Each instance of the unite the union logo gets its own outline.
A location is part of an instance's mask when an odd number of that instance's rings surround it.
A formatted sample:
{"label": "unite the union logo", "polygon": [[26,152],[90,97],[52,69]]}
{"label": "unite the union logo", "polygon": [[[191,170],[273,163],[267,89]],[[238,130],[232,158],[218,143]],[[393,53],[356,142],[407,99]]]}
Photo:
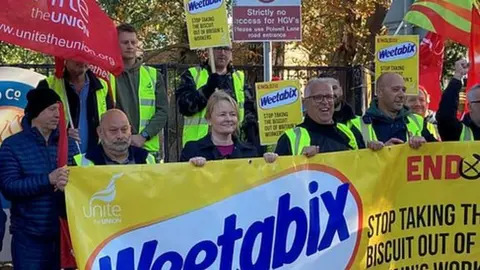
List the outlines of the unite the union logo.
{"label": "unite the union logo", "polygon": [[121,222],[121,209],[120,205],[112,204],[114,200],[116,195],[116,191],[115,182],[124,175],[120,173],[112,176],[111,180],[106,188],[97,192],[93,194],[89,201],[88,207],[83,206],[83,213],[86,218],[93,219],[95,224],[100,224],[104,225],[109,224],[116,224]]}

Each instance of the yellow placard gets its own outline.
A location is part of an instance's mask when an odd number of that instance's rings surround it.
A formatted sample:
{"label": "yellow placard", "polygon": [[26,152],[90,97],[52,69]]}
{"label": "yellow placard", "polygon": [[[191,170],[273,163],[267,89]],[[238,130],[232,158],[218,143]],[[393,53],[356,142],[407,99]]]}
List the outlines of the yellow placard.
{"label": "yellow placard", "polygon": [[230,32],[228,27],[226,5],[226,0],[184,0],[190,49],[199,49],[224,46],[231,46]]}
{"label": "yellow placard", "polygon": [[480,184],[479,143],[434,143],[425,145],[419,150],[413,150],[407,145],[396,146],[376,152],[367,149],[324,154],[309,159],[303,156],[281,158],[272,164],[266,164],[263,159],[208,162],[204,168],[196,168],[188,163],[71,168],[69,183],[66,190],[67,213],[78,269],[120,270],[141,269],[288,269],[317,270],[319,265],[326,269],[478,269],[480,254],[480,207],[478,195]]}
{"label": "yellow placard", "polygon": [[389,72],[397,73],[403,76],[407,90],[406,91],[407,95],[418,95],[419,75],[419,35],[398,35],[396,36],[376,36],[376,43],[375,72],[376,81],[380,76],[381,74]]}
{"label": "yellow placard", "polygon": [[257,110],[259,123],[260,141],[262,145],[268,145],[275,144],[284,131],[297,125],[302,122],[302,108],[300,88],[300,81],[291,80],[289,81],[277,81],[261,83],[256,83]]}

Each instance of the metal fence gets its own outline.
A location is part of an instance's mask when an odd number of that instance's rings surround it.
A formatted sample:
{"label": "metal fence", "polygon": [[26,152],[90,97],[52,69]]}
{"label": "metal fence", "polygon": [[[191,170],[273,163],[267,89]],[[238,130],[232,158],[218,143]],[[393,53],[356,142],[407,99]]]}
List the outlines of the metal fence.
{"label": "metal fence", "polygon": [[[283,80],[300,80],[303,87],[310,78],[316,77],[323,73],[330,74],[338,78],[344,90],[345,101],[352,106],[356,114],[360,115],[365,111],[373,95],[372,90],[372,72],[360,66],[346,67],[311,67],[273,66],[273,72],[274,76],[278,76]],[[191,66],[178,64],[156,64],[152,66],[161,71],[164,77],[165,84],[168,94],[170,107],[168,123],[163,133],[163,139],[165,147],[163,155],[166,162],[174,162],[178,160],[182,149],[182,144],[181,140],[183,125],[183,118],[177,108],[177,104],[175,96],[175,90],[179,86],[181,74]],[[250,87],[254,87],[255,83],[263,81],[263,66],[236,66],[235,69],[244,71],[246,75],[246,79]],[[54,65],[24,65],[20,64],[12,66],[33,70],[46,76],[51,75],[54,71]]]}

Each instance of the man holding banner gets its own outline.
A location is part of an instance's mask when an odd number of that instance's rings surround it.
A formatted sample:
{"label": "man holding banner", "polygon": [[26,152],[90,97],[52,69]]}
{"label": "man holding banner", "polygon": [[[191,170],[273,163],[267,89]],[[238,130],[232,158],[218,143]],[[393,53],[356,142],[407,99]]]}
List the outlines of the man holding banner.
{"label": "man holding banner", "polygon": [[52,75],[39,83],[38,88],[50,88],[54,90],[61,99],[67,111],[66,117],[70,123],[69,136],[74,139],[79,143],[81,152],[85,153],[96,146],[98,142],[98,137],[96,133],[96,129],[102,115],[109,109],[113,107],[113,99],[109,96],[107,83],[102,79],[96,77],[86,63],[72,60],[65,60],[65,70],[62,77],[58,78],[56,75]]}
{"label": "man holding banner", "polygon": [[406,95],[406,89],[405,82],[402,76],[396,73],[388,72],[382,74],[378,79],[376,83],[377,98],[373,100],[371,105],[361,120],[357,127],[362,133],[364,140],[379,140],[387,145],[394,144],[401,144],[408,142],[412,148],[417,149],[427,142],[435,142],[436,140],[432,134],[424,126],[424,121],[423,117],[410,112],[405,105]]}
{"label": "man holding banner", "polygon": [[[303,123],[292,129],[287,130],[280,138],[275,152],[280,155],[305,155],[308,157],[312,157],[319,153],[354,150],[366,147],[360,134],[355,134],[344,124],[338,123],[333,120],[334,106],[335,97],[333,91],[332,85],[323,78],[316,78],[309,81],[305,89],[305,103],[307,114]],[[369,149],[377,150],[383,148],[383,144],[378,142],[368,142]]]}
{"label": "man holding banner", "polygon": [[[28,103],[25,109],[25,116],[22,122],[23,129],[24,130],[6,139],[0,148],[0,188],[3,195],[12,202],[11,220],[12,246],[12,258],[16,270],[31,269],[51,270],[60,268],[59,219],[64,203],[64,195],[56,190],[62,191],[67,184],[69,170],[65,167],[57,168],[57,152],[59,136],[60,97],[51,89],[45,88],[38,88],[30,91],[27,95]],[[70,165],[76,149],[70,141],[68,160]]]}
{"label": "man holding banner", "polygon": [[258,131],[255,108],[252,95],[247,86],[244,73],[234,69],[231,63],[232,59],[232,48],[228,46],[223,47],[217,47],[213,49],[214,57],[215,68],[216,72],[212,72],[212,68],[206,64],[188,69],[181,77],[181,83],[176,92],[176,97],[178,102],[180,113],[184,116],[183,145],[190,141],[196,141],[207,135],[208,131],[208,126],[205,117],[207,101],[216,89],[223,90],[235,99],[239,106],[239,121],[243,135],[247,141],[256,145],[258,140]]}

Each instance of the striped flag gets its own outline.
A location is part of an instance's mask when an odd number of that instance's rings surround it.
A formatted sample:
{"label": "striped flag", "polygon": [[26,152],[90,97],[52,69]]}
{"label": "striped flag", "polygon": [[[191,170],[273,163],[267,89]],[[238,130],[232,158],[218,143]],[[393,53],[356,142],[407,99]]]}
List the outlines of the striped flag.
{"label": "striped flag", "polygon": [[448,39],[453,40],[462,44],[468,46],[470,42],[471,14],[473,0],[417,0],[411,7],[410,11],[405,14],[404,21],[418,26],[431,32],[436,33]]}

